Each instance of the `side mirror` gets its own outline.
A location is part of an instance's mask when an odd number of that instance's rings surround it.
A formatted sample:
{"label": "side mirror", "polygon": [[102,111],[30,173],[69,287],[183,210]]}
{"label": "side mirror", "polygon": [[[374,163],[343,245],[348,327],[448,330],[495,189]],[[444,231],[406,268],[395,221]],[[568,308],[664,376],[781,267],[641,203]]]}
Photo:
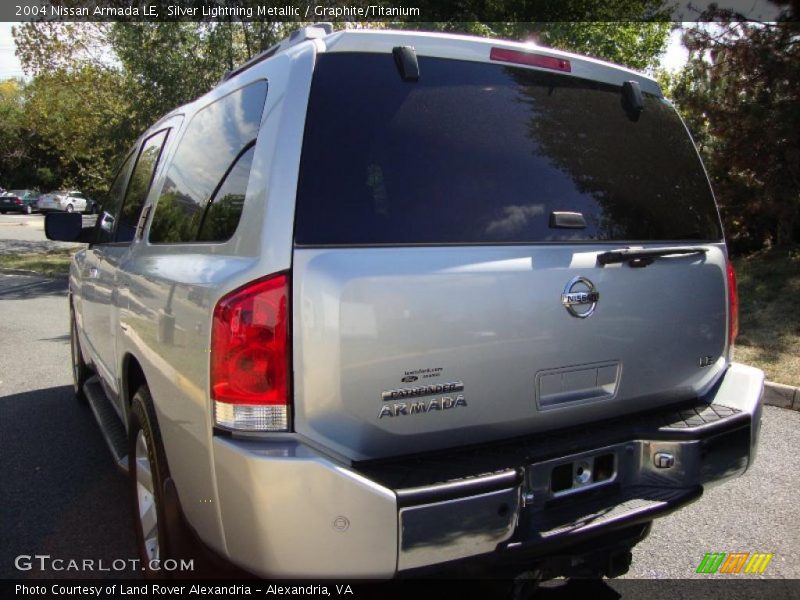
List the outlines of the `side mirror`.
{"label": "side mirror", "polygon": [[81,214],[72,212],[74,213],[48,213],[45,217],[45,235],[49,240],[69,242],[91,243],[94,239],[94,235],[96,218],[89,217],[85,220]]}

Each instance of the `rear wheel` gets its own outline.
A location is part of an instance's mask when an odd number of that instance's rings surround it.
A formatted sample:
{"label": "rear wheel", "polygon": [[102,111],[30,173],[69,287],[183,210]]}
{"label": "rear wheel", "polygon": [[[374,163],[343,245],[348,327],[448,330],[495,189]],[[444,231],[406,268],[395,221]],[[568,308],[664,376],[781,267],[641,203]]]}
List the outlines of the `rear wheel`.
{"label": "rear wheel", "polygon": [[82,355],[74,315],[71,315],[70,324],[70,342],[73,383],[75,397],[81,400],[85,400],[85,396],[83,391],[83,387],[90,374],[90,370],[84,361]]}
{"label": "rear wheel", "polygon": [[133,397],[130,410],[128,448],[130,496],[132,500],[134,524],[137,545],[145,576],[152,577],[161,573],[151,568],[151,561],[162,561],[170,555],[170,541],[167,528],[167,516],[165,512],[164,491],[164,483],[169,476],[168,469],[150,392],[146,386],[141,386]]}

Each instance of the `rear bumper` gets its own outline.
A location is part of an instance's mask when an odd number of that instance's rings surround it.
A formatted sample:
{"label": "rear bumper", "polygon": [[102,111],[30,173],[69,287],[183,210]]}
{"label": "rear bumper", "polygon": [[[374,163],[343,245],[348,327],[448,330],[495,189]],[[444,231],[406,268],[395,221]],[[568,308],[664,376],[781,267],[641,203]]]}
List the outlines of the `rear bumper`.
{"label": "rear bumper", "polygon": [[[453,561],[483,556],[514,562],[566,552],[618,529],[627,529],[667,514],[699,498],[705,487],[745,473],[754,458],[760,427],[763,372],[734,363],[707,397],[690,404],[579,429],[562,431],[544,436],[379,463],[345,466],[296,440],[289,442],[260,442],[215,436],[214,451],[220,509],[228,558],[255,574],[273,577],[390,577]],[[578,468],[591,474],[578,477]]]}

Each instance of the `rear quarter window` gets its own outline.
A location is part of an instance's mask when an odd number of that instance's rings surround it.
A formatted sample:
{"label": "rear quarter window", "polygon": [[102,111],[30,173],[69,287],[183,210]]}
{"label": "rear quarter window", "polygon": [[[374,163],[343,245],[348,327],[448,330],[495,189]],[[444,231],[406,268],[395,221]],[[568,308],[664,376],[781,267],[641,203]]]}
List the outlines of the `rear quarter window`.
{"label": "rear quarter window", "polygon": [[[556,74],[494,64],[419,57],[420,77],[416,82],[401,81],[391,54],[321,54],[316,66],[309,103],[298,187],[295,240],[298,245],[452,244],[680,240],[720,240],[722,233],[710,186],[691,139],[674,109],[663,98],[645,94],[645,109],[636,121],[623,108],[621,87]],[[550,216],[553,211],[580,212],[587,222],[584,229],[550,228]]]}
{"label": "rear quarter window", "polygon": [[[150,228],[149,241],[153,243],[182,243],[200,241],[225,241],[233,235],[240,218],[251,162],[240,160],[257,137],[267,91],[267,82],[259,81],[231,93],[200,110],[191,120],[168,168]],[[232,177],[238,186],[235,194],[229,190],[222,192],[229,197],[224,200],[217,194]],[[232,195],[241,197],[241,201],[230,200]],[[220,217],[220,207],[224,207],[224,218]],[[246,164],[246,173],[241,172]]]}

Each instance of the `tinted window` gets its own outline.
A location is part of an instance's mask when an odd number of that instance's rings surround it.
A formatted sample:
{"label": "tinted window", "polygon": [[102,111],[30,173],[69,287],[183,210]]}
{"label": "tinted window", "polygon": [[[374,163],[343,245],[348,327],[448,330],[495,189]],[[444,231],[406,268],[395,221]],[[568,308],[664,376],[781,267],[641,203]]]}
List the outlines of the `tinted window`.
{"label": "tinted window", "polygon": [[201,223],[197,240],[202,241],[225,241],[231,238],[238,224],[244,202],[246,190],[254,152],[254,146],[251,147],[239,158],[226,176],[224,181],[210,202]]}
{"label": "tinted window", "polygon": [[95,243],[105,243],[113,240],[114,222],[120,210],[130,170],[135,154],[131,153],[127,157],[118,171],[116,176],[106,197],[102,204],[99,218],[98,216]]}
{"label": "tinted window", "polygon": [[[691,140],[673,108],[665,100],[645,94],[645,109],[636,121],[622,107],[621,88],[567,76],[499,65],[420,57],[420,79],[414,83],[401,81],[391,54],[322,54],[316,66],[307,116],[297,201],[296,242],[302,244],[507,243],[578,240],[644,240],[721,239],[719,220],[709,185]],[[582,212],[588,225],[585,229],[549,228],[551,211]]]}
{"label": "tinted window", "polygon": [[[194,116],[181,141],[167,173],[150,230],[149,238],[151,242],[189,242],[197,240],[200,227],[210,200],[239,155],[257,136],[268,85],[261,80],[228,95],[205,108]],[[204,228],[206,237],[216,235],[209,223],[209,229]],[[227,230],[230,229],[233,212],[229,211]],[[238,223],[239,212],[234,216]]]}
{"label": "tinted window", "polygon": [[164,130],[148,138],[144,143],[132,173],[120,215],[117,221],[117,227],[116,240],[125,242],[133,240],[140,215],[149,190],[162,148],[168,134],[168,130]]}

